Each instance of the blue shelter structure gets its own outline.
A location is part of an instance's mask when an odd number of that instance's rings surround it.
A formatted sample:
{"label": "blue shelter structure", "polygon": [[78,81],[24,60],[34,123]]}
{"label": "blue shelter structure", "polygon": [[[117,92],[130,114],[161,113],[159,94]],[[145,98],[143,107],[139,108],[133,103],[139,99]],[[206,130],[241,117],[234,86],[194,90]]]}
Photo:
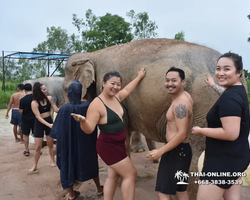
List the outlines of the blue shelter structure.
{"label": "blue shelter structure", "polygon": [[[10,59],[21,59],[40,60],[47,60],[48,62],[48,73],[47,75],[48,77],[53,75],[61,64],[62,63],[72,54],[64,54],[46,53],[28,52],[16,52],[6,55],[4,55],[4,51],[2,51],[3,65],[3,85],[2,89],[5,93],[5,61],[7,58],[9,62]],[[53,72],[50,75],[49,66],[50,61],[54,61],[56,60],[60,61],[60,62]]]}

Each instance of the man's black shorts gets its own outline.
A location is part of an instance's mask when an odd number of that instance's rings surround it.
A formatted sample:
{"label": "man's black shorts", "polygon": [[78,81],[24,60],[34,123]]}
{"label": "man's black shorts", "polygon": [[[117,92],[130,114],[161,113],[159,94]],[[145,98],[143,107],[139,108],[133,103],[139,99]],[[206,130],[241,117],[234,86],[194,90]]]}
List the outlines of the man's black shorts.
{"label": "man's black shorts", "polygon": [[27,135],[31,134],[30,133],[31,130],[33,135],[34,133],[34,127],[35,119],[31,119],[33,120],[23,121],[22,120],[22,124],[21,131],[22,129],[22,134]]}
{"label": "man's black shorts", "polygon": [[[187,187],[188,179],[189,168],[191,163],[192,155],[192,151],[191,147],[189,143],[181,143],[180,145],[168,152],[162,155],[158,170],[157,178],[156,182],[156,186],[155,190],[164,194],[175,195],[177,191],[181,192],[186,191]],[[186,182],[183,185],[182,182]]]}

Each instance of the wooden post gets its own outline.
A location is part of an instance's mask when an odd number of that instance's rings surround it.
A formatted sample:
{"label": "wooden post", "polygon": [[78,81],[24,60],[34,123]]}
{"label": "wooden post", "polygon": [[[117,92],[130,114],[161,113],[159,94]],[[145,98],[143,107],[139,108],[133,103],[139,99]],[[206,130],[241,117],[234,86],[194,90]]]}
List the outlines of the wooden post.
{"label": "wooden post", "polygon": [[5,68],[4,63],[5,65],[4,60],[4,51],[2,51],[2,65],[3,71],[2,69],[3,75],[3,82],[2,89],[5,93]]}

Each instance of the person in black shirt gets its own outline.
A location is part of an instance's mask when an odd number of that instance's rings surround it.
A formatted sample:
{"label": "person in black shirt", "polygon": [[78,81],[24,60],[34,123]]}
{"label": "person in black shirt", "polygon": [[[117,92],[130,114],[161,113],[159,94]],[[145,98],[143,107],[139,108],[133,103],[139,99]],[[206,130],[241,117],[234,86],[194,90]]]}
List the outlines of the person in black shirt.
{"label": "person in black shirt", "polygon": [[34,126],[35,116],[31,108],[31,102],[33,101],[32,86],[32,85],[28,83],[24,85],[24,88],[23,88],[26,94],[25,96],[20,99],[19,110],[20,113],[22,113],[22,131],[24,140],[25,150],[23,153],[25,156],[29,156],[30,155],[29,148],[29,138],[30,131],[31,129],[33,135],[34,133]]}
{"label": "person in black shirt", "polygon": [[[226,89],[208,113],[207,116],[207,120],[208,128],[193,127],[192,133],[196,135],[202,135],[206,136],[206,144],[204,166],[202,171],[204,175],[199,178],[207,184],[201,184],[198,189],[197,200],[214,200],[224,198],[224,200],[233,200],[240,199],[241,184],[240,183],[240,174],[246,170],[250,160],[250,153],[248,140],[249,132],[249,106],[246,91],[240,80],[243,68],[242,59],[240,55],[229,52],[223,55],[218,59],[215,76],[221,86]],[[218,176],[208,176],[209,172],[216,172]]]}

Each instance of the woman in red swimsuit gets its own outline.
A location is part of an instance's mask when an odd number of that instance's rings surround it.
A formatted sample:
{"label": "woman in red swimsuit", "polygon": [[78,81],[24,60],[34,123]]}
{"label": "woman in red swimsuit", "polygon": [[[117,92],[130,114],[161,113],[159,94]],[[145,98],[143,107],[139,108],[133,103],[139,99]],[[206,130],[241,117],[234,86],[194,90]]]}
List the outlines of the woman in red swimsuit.
{"label": "woman in red swimsuit", "polygon": [[108,176],[106,179],[104,186],[104,200],[112,200],[115,192],[118,179],[120,175],[123,179],[121,187],[123,200],[134,200],[135,190],[135,182],[137,174],[136,170],[130,159],[127,155],[125,145],[126,133],[124,119],[125,110],[120,102],[126,98],[130,94],[145,75],[145,68],[141,68],[138,73],[137,77],[132,81],[123,89],[121,91],[121,84],[122,80],[120,74],[115,71],[109,72],[105,74],[102,83],[103,89],[100,95],[92,101],[88,109],[86,118],[80,115],[72,114],[75,119],[81,123],[81,129],[88,134],[92,133],[97,124],[100,130],[100,134],[97,141],[97,152],[103,160],[108,166]]}

